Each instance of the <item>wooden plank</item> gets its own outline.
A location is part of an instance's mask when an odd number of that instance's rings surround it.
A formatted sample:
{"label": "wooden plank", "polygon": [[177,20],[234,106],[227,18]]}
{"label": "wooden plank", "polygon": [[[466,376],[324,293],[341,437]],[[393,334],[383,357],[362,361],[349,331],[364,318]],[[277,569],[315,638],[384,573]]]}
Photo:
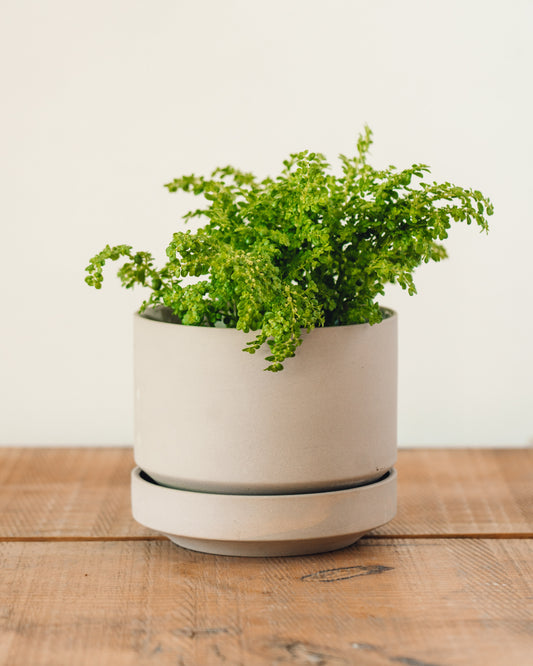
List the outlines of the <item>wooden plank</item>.
{"label": "wooden plank", "polygon": [[153,533],[137,524],[131,516],[130,499],[130,472],[134,465],[132,450],[128,448],[23,448],[9,447],[0,449],[0,538],[99,537],[147,536]]}
{"label": "wooden plank", "polygon": [[95,666],[140,666],[155,663],[159,666],[311,664],[326,666],[493,666],[530,664],[533,651],[533,548],[531,540],[436,539],[366,539],[358,545],[332,554],[295,558],[253,559],[208,556],[183,550],[166,541],[97,542],[0,542],[0,663],[12,666]]}
{"label": "wooden plank", "polygon": [[[134,463],[131,449],[118,448],[104,449],[40,449],[0,448],[0,538],[133,538],[155,536],[153,532],[140,526],[131,518],[129,475]],[[483,535],[533,535],[533,449],[407,450],[400,450],[398,463],[399,485],[398,515],[395,520],[373,533],[380,536]]]}
{"label": "wooden plank", "polygon": [[408,449],[399,451],[398,470],[399,497],[397,515],[394,521],[376,531],[375,534],[393,536],[411,535],[513,535],[533,536],[533,449]]}

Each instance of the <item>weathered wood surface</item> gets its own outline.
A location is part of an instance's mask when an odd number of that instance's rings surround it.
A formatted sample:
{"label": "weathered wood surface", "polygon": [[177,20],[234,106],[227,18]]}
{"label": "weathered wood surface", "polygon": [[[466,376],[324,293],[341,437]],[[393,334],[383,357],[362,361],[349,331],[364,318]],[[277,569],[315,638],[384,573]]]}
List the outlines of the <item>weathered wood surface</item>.
{"label": "weathered wood surface", "polygon": [[334,666],[529,666],[533,661],[533,450],[401,450],[399,458],[399,511],[397,519],[348,549],[310,557],[262,559],[218,557],[185,551],[138,525],[130,518],[129,473],[133,463],[130,449],[28,449],[0,448],[0,666],[167,666],[275,666],[284,664]]}
{"label": "weathered wood surface", "polygon": [[380,534],[404,536],[427,535],[435,536],[450,535],[514,535],[533,536],[533,449],[412,449],[400,450],[397,468],[399,476],[398,503],[398,513],[396,519],[376,532]]}
{"label": "weathered wood surface", "polygon": [[[131,449],[118,448],[108,449],[52,449],[0,448],[0,539],[34,538],[127,538],[156,536],[150,531],[135,523],[131,517],[129,475],[134,463]],[[483,449],[455,450],[451,449],[425,450],[400,450],[397,467],[399,478],[398,516],[392,522],[374,532],[372,536],[394,536],[493,535],[533,536],[533,449]]]}
{"label": "weathered wood surface", "polygon": [[331,554],[296,558],[252,559],[207,556],[183,550],[166,541],[40,542],[0,542],[1,580],[0,603],[0,663],[10,666],[141,666],[150,664],[181,666],[265,666],[269,665],[376,666],[526,666],[533,661],[533,551],[530,539],[388,539],[364,539],[359,545]]}

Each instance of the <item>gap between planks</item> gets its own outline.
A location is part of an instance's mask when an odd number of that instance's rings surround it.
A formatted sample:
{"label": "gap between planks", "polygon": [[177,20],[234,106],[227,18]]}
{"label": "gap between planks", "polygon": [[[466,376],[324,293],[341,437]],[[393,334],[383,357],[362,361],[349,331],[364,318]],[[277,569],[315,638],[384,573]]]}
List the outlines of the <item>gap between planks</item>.
{"label": "gap between planks", "polygon": [[[374,540],[413,539],[432,539],[449,540],[468,539],[497,540],[533,539],[533,532],[531,533],[509,533],[505,534],[499,533],[431,534],[432,533],[414,534],[381,534],[369,535],[361,538],[361,542],[370,539]],[[66,536],[10,537],[0,537],[0,543],[7,542],[31,543],[34,542],[52,542],[56,543],[67,542],[109,542],[166,541],[167,537],[160,535],[152,536],[74,536],[70,537]]]}

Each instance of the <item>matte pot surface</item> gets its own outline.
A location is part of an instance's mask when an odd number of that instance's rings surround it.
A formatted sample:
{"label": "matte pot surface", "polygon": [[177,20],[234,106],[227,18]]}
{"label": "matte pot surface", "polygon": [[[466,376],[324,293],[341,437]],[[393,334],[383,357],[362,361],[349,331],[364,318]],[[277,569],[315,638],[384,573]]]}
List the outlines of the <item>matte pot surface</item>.
{"label": "matte pot surface", "polygon": [[285,494],[335,491],[375,481],[392,468],[396,460],[397,438],[397,315],[391,312],[381,323],[321,328],[303,334],[303,341],[294,358],[286,360],[283,372],[264,372],[268,347],[253,355],[241,351],[253,336],[234,329],[188,326],[152,319],[136,314],[134,320],[135,389],[135,461],[156,483],[175,488],[212,493],[247,494]]}

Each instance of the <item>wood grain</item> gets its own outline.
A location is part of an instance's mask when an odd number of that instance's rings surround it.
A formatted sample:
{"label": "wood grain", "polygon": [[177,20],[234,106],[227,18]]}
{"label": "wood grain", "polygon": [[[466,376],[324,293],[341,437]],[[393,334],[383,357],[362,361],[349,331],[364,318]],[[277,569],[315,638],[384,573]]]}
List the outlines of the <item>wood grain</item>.
{"label": "wood grain", "polygon": [[497,537],[511,534],[533,537],[533,449],[523,449],[410,449],[400,451],[398,462],[398,512],[395,520],[375,532],[380,535],[397,536],[491,535]]}
{"label": "wood grain", "polygon": [[129,474],[133,464],[131,449],[0,449],[0,666],[142,666],[149,664],[183,666],[343,665],[370,666],[528,666],[533,663],[533,450],[401,450],[399,456],[399,512],[396,519],[349,549],[310,557],[261,559],[216,557],[183,550],[133,522],[130,511]]}
{"label": "wood grain", "polygon": [[[134,465],[132,452],[130,448],[96,449],[70,449],[11,448],[0,448],[0,539],[46,539],[53,538],[76,539],[158,538],[153,532],[135,523],[131,517],[129,474]],[[398,515],[394,521],[374,532],[374,536],[506,536],[533,536],[533,449],[404,450],[400,450],[397,467],[399,478]]]}
{"label": "wood grain", "polygon": [[530,540],[438,539],[382,539],[368,539],[353,547],[330,554],[300,558],[250,559],[207,556],[180,549],[167,541],[0,543],[0,663],[12,666],[65,666],[194,665],[259,666],[275,664],[385,666],[474,666],[529,665],[533,654],[533,552]]}
{"label": "wood grain", "polygon": [[148,536],[153,532],[135,523],[131,516],[130,499],[130,472],[134,465],[132,450],[128,448],[24,448],[8,447],[0,449],[0,538],[110,538]]}

